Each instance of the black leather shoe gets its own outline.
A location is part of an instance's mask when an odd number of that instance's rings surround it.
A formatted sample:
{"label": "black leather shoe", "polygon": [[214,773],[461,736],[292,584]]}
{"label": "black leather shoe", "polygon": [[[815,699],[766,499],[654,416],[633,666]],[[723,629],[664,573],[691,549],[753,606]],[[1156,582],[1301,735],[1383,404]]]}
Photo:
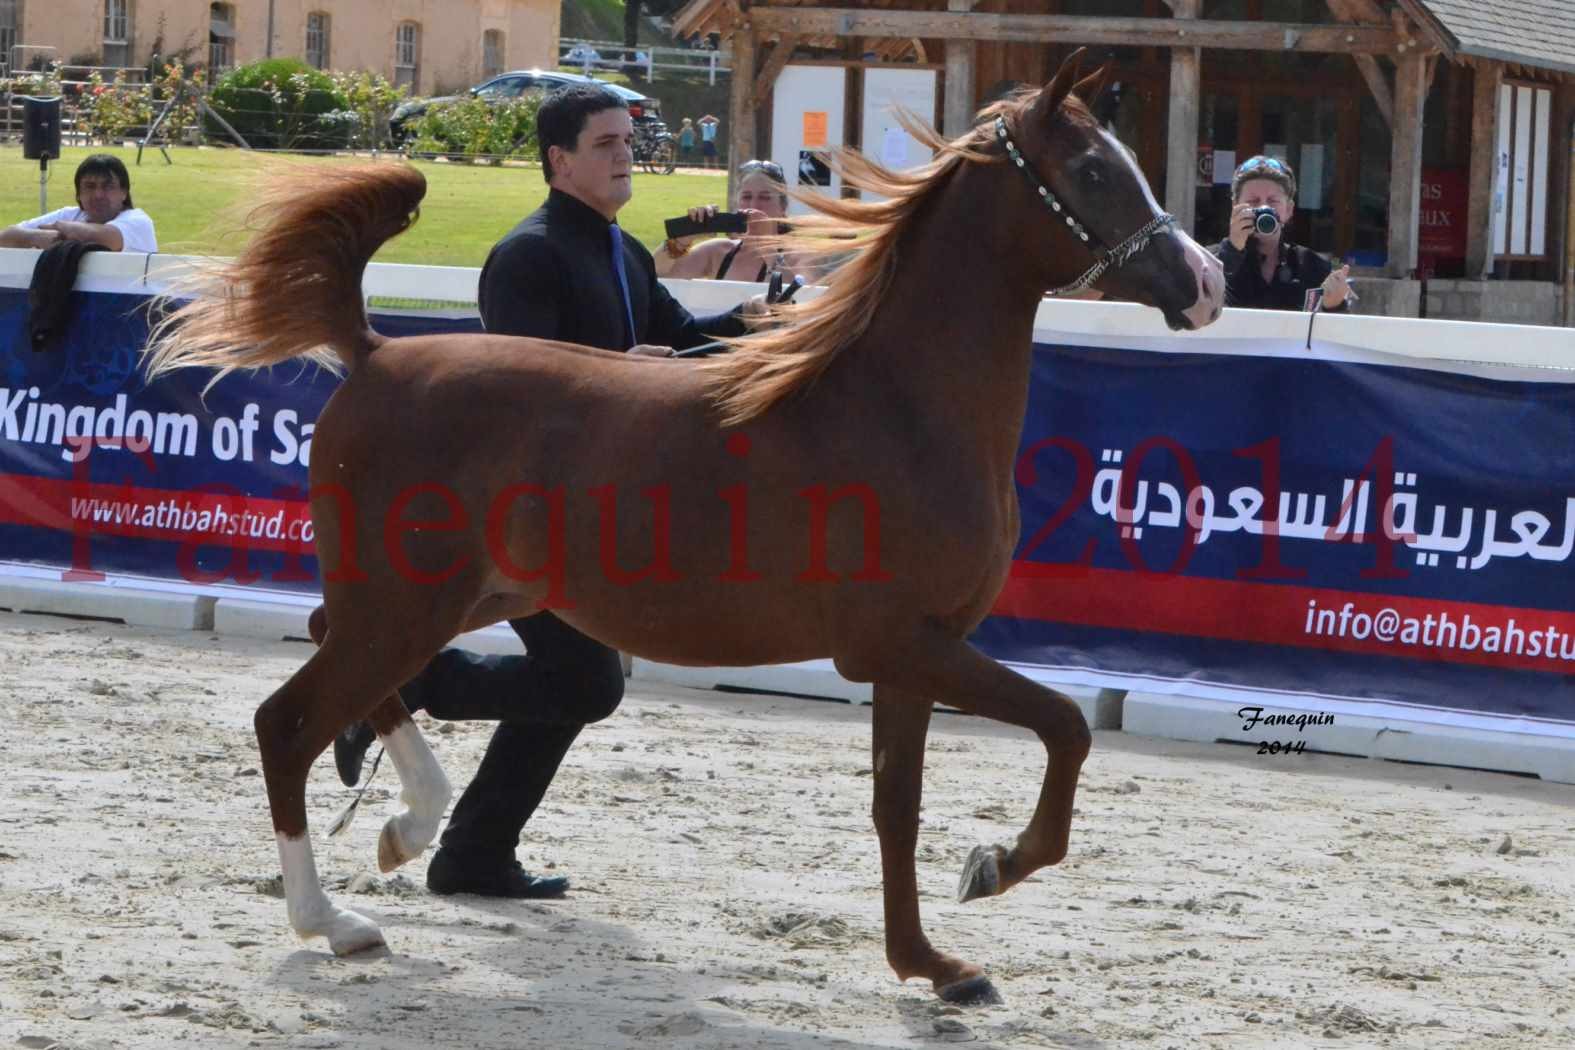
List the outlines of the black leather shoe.
{"label": "black leather shoe", "polygon": [[561,876],[536,876],[526,872],[516,859],[501,862],[440,848],[430,862],[427,874],[427,886],[433,893],[441,895],[463,894],[516,899],[541,899],[562,898],[569,887],[569,878]]}
{"label": "black leather shoe", "polygon": [[376,734],[368,723],[359,721],[341,731],[335,738],[333,746],[336,767],[341,781],[348,787],[355,787],[360,779],[366,752],[376,739]]}

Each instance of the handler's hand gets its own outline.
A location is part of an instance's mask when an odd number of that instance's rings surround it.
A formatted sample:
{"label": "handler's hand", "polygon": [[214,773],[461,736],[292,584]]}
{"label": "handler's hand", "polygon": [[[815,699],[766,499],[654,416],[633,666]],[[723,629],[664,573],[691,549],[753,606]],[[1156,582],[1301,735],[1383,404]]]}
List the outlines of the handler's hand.
{"label": "handler's hand", "polygon": [[672,347],[647,344],[640,344],[628,349],[627,354],[634,356],[671,357],[676,353]]}
{"label": "handler's hand", "polygon": [[764,293],[752,297],[743,303],[740,310],[742,316],[749,317],[762,317],[768,315],[770,311]]}

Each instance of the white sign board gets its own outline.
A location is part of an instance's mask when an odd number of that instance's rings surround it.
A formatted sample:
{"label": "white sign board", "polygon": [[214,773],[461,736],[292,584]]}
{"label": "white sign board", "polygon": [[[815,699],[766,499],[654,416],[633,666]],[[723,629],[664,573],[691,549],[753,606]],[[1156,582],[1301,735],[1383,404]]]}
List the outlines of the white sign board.
{"label": "white sign board", "polygon": [[[778,77],[773,90],[772,159],[781,166],[791,188],[806,188],[818,178],[825,177],[830,181],[824,190],[834,195],[840,193],[840,176],[825,174],[813,157],[814,151],[843,145],[846,71],[841,67],[795,66],[789,64]],[[801,214],[809,210],[794,201],[789,207],[790,213]]]}
{"label": "white sign board", "polygon": [[[864,75],[863,106],[861,137],[864,152],[887,168],[902,170],[928,162],[933,154],[906,132],[896,118],[896,108],[905,108],[933,127],[937,122],[936,102],[937,72],[929,70],[867,68]],[[863,199],[878,199],[876,195],[864,192]]]}

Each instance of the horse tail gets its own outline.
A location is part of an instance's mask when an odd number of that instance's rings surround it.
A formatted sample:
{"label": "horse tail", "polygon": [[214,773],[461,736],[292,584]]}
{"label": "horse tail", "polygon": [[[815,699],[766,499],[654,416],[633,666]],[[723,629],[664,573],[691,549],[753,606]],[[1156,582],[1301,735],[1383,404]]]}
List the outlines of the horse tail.
{"label": "horse tail", "polygon": [[427,186],[423,175],[411,166],[383,164],[346,167],[311,166],[269,180],[248,224],[254,234],[239,255],[178,284],[164,300],[190,297],[190,301],[166,314],[151,333],[146,353],[148,379],[185,366],[216,369],[215,381],[232,370],[266,367],[295,358],[307,358],[333,370],[354,370],[382,340],[367,322],[361,288],[365,266],[378,247],[413,224]]}

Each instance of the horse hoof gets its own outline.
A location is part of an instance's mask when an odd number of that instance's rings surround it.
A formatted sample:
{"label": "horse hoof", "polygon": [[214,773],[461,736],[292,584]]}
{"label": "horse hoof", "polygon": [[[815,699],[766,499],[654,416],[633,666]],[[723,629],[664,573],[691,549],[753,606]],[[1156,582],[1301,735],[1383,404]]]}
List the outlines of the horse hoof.
{"label": "horse hoof", "polygon": [[983,974],[938,988],[937,993],[942,1000],[960,1006],[973,1006],[1002,1005],[1005,1001],[988,977]]}
{"label": "horse hoof", "polygon": [[331,949],[336,956],[342,957],[387,945],[379,928],[369,920],[351,911],[342,911],[336,917],[328,934]]}
{"label": "horse hoof", "polygon": [[400,832],[398,818],[395,817],[386,822],[379,837],[378,848],[378,862],[381,873],[387,874],[420,855],[421,850],[410,850]]}
{"label": "horse hoof", "polygon": [[983,897],[997,895],[1000,890],[1000,875],[996,846],[975,846],[967,857],[958,887],[956,898],[959,903]]}

